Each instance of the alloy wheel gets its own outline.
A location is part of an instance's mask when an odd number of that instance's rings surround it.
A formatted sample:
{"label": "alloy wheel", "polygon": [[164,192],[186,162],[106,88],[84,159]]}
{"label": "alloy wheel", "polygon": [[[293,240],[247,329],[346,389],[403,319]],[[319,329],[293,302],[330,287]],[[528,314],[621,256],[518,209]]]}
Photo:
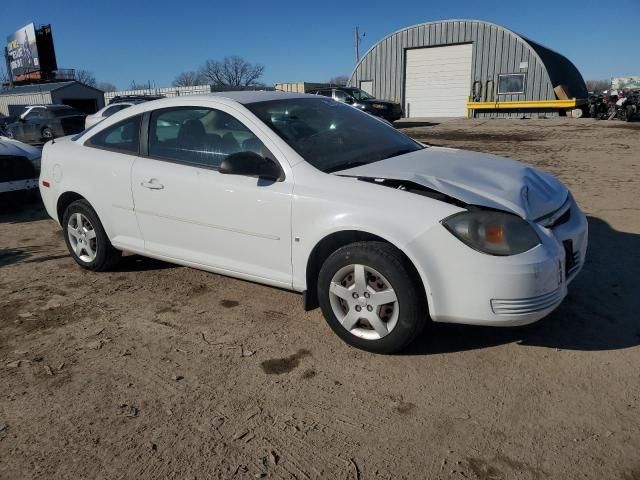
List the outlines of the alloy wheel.
{"label": "alloy wheel", "polygon": [[388,335],[397,325],[399,314],[399,304],[397,296],[389,281],[375,269],[361,264],[352,264],[339,269],[332,278],[329,289],[330,303],[334,314],[342,326],[353,335],[368,340],[378,340]]}
{"label": "alloy wheel", "polygon": [[95,260],[97,253],[97,242],[95,229],[87,218],[83,214],[76,212],[69,219],[67,226],[67,230],[70,246],[78,258],[84,262],[89,263]]}

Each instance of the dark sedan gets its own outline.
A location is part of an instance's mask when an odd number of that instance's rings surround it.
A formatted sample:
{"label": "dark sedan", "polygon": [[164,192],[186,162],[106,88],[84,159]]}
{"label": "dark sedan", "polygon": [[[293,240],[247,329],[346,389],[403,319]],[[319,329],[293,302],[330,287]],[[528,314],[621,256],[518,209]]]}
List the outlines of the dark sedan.
{"label": "dark sedan", "polygon": [[403,114],[401,106],[397,103],[386,100],[381,100],[377,99],[361,89],[353,87],[332,87],[326,88],[309,90],[305,93],[323,95],[353,106],[373,115],[383,118],[390,122],[400,119]]}
{"label": "dark sedan", "polygon": [[42,143],[57,137],[75,134],[84,130],[84,126],[85,114],[65,105],[50,105],[46,106],[30,108],[28,112],[6,127],[7,134],[11,137],[26,143],[33,144]]}

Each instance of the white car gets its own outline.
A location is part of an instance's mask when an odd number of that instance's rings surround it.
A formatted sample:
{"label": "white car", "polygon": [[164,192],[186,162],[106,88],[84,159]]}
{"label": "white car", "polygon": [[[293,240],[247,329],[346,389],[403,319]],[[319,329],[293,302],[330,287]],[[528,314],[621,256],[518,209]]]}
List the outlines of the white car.
{"label": "white car", "polygon": [[120,102],[116,103],[113,103],[106,106],[96,112],[85,117],[85,130],[100,122],[104,120],[115,113],[127,108],[136,104],[137,103],[131,102]]}
{"label": "white car", "polygon": [[377,118],[325,97],[278,92],[239,92],[164,99],[127,108],[80,135],[47,143],[44,147],[40,190],[49,215],[63,226],[68,249],[77,263],[90,270],[106,270],[126,251],[303,293],[307,310],[319,306],[332,329],[346,342],[366,350],[386,353],[401,350],[416,337],[428,321],[501,326],[528,324],[542,318],[559,305],[584,262],[587,246],[587,220],[565,186],[554,177],[535,168],[495,156],[419,144]]}
{"label": "white car", "polygon": [[31,191],[36,192],[38,188],[38,178],[40,169],[41,155],[41,150],[14,139],[3,136],[0,130],[0,194],[4,194],[21,191]]}

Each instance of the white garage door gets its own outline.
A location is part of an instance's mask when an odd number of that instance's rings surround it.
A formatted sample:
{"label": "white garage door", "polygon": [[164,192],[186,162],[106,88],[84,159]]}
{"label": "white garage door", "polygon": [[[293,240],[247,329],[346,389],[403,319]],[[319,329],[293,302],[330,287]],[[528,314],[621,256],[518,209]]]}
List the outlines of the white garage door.
{"label": "white garage door", "polygon": [[471,82],[472,50],[472,44],[414,49],[406,50],[405,111],[409,117],[448,117],[467,116],[466,103],[470,94]]}

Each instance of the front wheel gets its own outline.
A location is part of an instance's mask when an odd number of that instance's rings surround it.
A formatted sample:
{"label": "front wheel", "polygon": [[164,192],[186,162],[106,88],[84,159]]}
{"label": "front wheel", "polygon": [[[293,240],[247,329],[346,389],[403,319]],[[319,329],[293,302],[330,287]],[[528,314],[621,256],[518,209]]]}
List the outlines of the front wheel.
{"label": "front wheel", "polygon": [[323,313],[331,329],[347,343],[361,349],[376,353],[392,353],[400,351],[410,344],[422,330],[427,321],[426,300],[420,279],[407,260],[394,246],[381,242],[359,242],[342,247],[329,256],[321,268],[318,281],[318,298]]}
{"label": "front wheel", "polygon": [[109,269],[119,260],[121,253],[112,246],[96,213],[86,200],[77,200],[66,208],[63,219],[64,238],[68,249],[74,260],[83,268],[94,271],[103,271]]}

